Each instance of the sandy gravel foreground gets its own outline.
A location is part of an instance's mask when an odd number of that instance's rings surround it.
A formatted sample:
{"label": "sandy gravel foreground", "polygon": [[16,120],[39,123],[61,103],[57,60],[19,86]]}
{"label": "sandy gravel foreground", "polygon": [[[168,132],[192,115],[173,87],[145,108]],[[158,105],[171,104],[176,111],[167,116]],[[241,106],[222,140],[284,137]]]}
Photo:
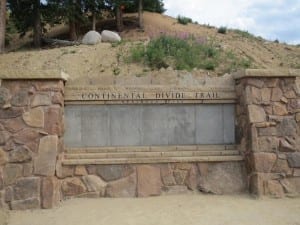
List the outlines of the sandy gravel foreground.
{"label": "sandy gravel foreground", "polygon": [[10,213],[8,221],[8,225],[103,225],[157,225],[221,225],[275,225],[300,225],[300,198],[294,199],[253,199],[248,196],[215,196],[209,195],[189,194],[191,195],[168,196],[134,199],[113,199],[109,198],[99,199],[74,199],[64,202],[60,207],[49,210],[15,211]]}

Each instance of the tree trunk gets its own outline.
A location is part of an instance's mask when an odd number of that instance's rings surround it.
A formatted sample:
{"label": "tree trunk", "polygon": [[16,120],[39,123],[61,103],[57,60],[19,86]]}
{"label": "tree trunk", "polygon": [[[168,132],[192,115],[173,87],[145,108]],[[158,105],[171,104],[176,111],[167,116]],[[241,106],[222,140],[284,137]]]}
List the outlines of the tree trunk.
{"label": "tree trunk", "polygon": [[75,41],[77,40],[76,25],[75,21],[71,20],[69,20],[69,36],[70,40]]}
{"label": "tree trunk", "polygon": [[139,0],[138,11],[139,26],[142,30],[144,28],[143,19],[143,0]]}
{"label": "tree trunk", "polygon": [[0,0],[0,53],[3,53],[5,49],[5,41],[6,25],[6,0]]}
{"label": "tree trunk", "polygon": [[116,17],[117,31],[121,32],[123,29],[123,17],[122,13],[123,14],[121,9],[120,6],[117,6],[116,11]]}
{"label": "tree trunk", "polygon": [[92,14],[92,30],[96,31],[94,30],[96,30],[96,14],[94,11]]}
{"label": "tree trunk", "polygon": [[40,0],[35,0],[34,9],[34,19],[33,38],[34,46],[38,48],[41,46],[42,30],[41,23],[40,6]]}

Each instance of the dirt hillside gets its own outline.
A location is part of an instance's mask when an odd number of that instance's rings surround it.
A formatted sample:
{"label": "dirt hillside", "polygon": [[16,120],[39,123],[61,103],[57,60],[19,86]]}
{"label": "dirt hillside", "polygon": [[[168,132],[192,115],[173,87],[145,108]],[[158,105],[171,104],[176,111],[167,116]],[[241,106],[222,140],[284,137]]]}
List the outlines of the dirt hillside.
{"label": "dirt hillside", "polygon": [[[213,41],[218,44],[220,48],[231,51],[238,57],[246,57],[252,60],[251,68],[300,68],[300,47],[267,41],[253,36],[246,32],[229,30],[226,34],[222,34],[218,33],[216,28],[202,25],[194,24],[183,25],[178,23],[176,19],[160,14],[145,12],[144,17],[145,28],[142,30],[135,28],[126,29],[120,34],[125,41],[122,45],[113,46],[108,43],[103,43],[93,46],[87,46],[83,45],[67,47],[53,48],[49,48],[37,50],[27,49],[19,50],[0,55],[0,64],[1,72],[12,69],[42,70],[49,69],[60,69],[72,76],[68,84],[91,84],[100,82],[103,84],[111,84],[131,82],[135,84],[139,82],[153,83],[157,77],[165,82],[178,82],[169,78],[184,77],[189,76],[196,77],[200,77],[204,75],[221,75],[227,72],[221,71],[216,71],[194,70],[192,72],[182,71],[175,71],[171,68],[160,71],[151,70],[143,65],[139,64],[130,64],[126,63],[125,57],[131,44],[135,41],[148,41],[152,38],[161,35],[162,33],[174,35],[192,35],[195,37]],[[135,20],[135,15],[127,15],[128,20]],[[60,33],[55,28],[51,35]],[[67,31],[64,27],[61,31]],[[165,74],[163,78],[161,72]],[[100,32],[101,27],[97,28]]]}

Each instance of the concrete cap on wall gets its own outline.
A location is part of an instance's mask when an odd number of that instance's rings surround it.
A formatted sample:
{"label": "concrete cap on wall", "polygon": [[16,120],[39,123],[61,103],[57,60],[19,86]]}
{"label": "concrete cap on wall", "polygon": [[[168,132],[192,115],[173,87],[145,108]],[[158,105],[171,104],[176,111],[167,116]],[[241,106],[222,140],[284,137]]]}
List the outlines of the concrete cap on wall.
{"label": "concrete cap on wall", "polygon": [[235,72],[232,74],[234,79],[240,79],[250,77],[263,77],[267,78],[276,77],[300,77],[300,69],[244,69],[246,70],[242,70]]}
{"label": "concrete cap on wall", "polygon": [[26,70],[14,69],[12,70],[6,70],[0,71],[0,80],[24,80],[22,79],[29,80],[37,80],[35,79],[42,80],[62,80],[67,81],[69,77],[70,76],[61,70]]}

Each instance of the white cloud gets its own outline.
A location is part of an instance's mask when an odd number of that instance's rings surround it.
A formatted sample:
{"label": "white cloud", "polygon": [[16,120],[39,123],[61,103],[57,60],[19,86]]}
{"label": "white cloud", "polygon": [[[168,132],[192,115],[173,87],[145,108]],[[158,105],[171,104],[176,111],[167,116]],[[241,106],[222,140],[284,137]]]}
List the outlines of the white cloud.
{"label": "white cloud", "polygon": [[166,14],[175,17],[181,15],[189,17],[201,24],[208,24],[216,26],[226,26],[230,28],[236,28],[249,31],[250,32],[264,37],[273,39],[277,38],[283,41],[287,41],[291,43],[300,43],[300,32],[295,32],[300,23],[300,1],[290,0],[221,0],[187,0],[183,1],[179,0],[164,0],[165,7],[167,10]]}

